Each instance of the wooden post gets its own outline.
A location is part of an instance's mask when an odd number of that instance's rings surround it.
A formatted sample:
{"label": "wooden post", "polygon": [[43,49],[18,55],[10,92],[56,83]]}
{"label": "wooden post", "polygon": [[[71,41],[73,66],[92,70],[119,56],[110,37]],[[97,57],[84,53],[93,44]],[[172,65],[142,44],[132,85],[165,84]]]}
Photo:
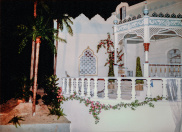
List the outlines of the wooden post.
{"label": "wooden post", "polygon": [[121,78],[116,79],[118,80],[118,85],[117,96],[117,100],[121,100],[121,90],[120,85],[121,87],[120,83],[121,85]]}

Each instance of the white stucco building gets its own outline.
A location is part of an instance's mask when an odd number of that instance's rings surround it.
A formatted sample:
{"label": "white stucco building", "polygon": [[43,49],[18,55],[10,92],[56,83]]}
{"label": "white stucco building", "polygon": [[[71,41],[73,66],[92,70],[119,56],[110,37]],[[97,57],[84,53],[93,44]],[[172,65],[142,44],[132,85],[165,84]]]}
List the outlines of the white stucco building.
{"label": "white stucco building", "polygon": [[[132,6],[122,2],[116,7],[116,9],[106,21],[98,14],[89,20],[84,14],[80,14],[77,18],[73,19],[73,36],[70,36],[66,31],[60,32],[59,36],[67,40],[67,44],[60,43],[58,49],[57,69],[56,73],[60,80],[60,84],[66,97],[75,92],[80,93],[80,97],[91,97],[92,100],[114,105],[115,104],[121,101],[133,101],[136,99],[143,101],[147,95],[147,97],[156,97],[157,95],[170,98],[174,95],[175,101],[181,102],[182,60],[182,0],[147,0],[147,2],[142,2]],[[169,102],[162,102],[156,103],[156,109],[152,110],[148,110],[146,107],[140,108],[135,114],[128,110],[118,111],[117,112],[111,111],[103,112],[101,115],[103,119],[98,126],[92,125],[92,120],[89,114],[87,115],[86,109],[82,105],[70,100],[68,103],[64,104],[64,108],[66,111],[69,119],[73,122],[72,125],[71,131],[84,131],[88,130],[93,131],[159,131],[175,131],[181,122],[181,109],[179,109],[180,112],[173,111]],[[111,33],[111,38],[114,43],[115,60],[114,71],[115,77],[108,77],[108,66],[104,66],[108,57],[106,53],[106,49],[102,48],[97,54],[97,46],[101,40],[107,39],[107,33]],[[136,78],[136,58],[140,56],[140,60],[143,76],[143,77]],[[143,91],[136,91],[135,86],[135,80],[138,79],[144,80]],[[113,91],[108,85],[109,84],[108,79],[115,79]],[[122,51],[122,61],[117,62],[117,51]],[[173,120],[174,114],[179,114],[176,122]],[[129,95],[125,92],[125,87],[131,90]],[[136,118],[141,118],[140,122],[135,125]],[[76,126],[83,123],[85,127],[77,128]],[[171,94],[170,88],[176,89],[175,93]],[[81,117],[81,121],[75,118],[79,118],[83,113],[85,117]],[[134,126],[131,128],[127,127],[130,123]],[[124,115],[128,115],[125,120],[123,120]],[[57,27],[56,20],[53,25]],[[82,114],[78,114],[80,110]],[[160,119],[156,118],[160,115]],[[112,126],[108,127],[110,123]],[[70,109],[76,109],[74,111]],[[89,121],[83,121],[87,119]],[[151,88],[151,83],[153,84]]]}

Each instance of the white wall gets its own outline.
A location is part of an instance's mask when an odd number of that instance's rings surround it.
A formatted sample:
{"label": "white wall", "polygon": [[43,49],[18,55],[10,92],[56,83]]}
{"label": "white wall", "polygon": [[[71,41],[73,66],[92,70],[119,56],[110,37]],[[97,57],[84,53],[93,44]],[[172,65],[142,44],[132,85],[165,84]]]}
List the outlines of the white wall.
{"label": "white wall", "polygon": [[172,114],[170,106],[168,102],[160,102],[154,103],[155,107],[156,108],[152,108],[148,106],[143,106],[139,107],[134,111],[129,108],[121,108],[121,110],[107,110],[109,111],[102,110],[101,114],[99,116],[101,121],[97,124],[95,124],[95,121],[93,117],[89,112],[89,107],[86,107],[83,103],[79,103],[79,101],[74,100],[72,101],[64,102],[63,106],[64,110],[64,111],[67,116],[66,118],[71,121],[71,132],[104,132],[109,131],[114,132],[112,131],[123,132],[170,132],[174,131],[175,125],[173,121]]}
{"label": "white wall", "polygon": [[66,31],[60,32],[59,37],[64,38],[67,40],[67,44],[60,42],[59,41],[58,52],[57,71],[56,75],[57,74],[58,78],[65,77],[65,70],[72,77],[78,77],[79,75],[79,58],[83,51],[89,46],[94,52],[94,53],[98,58],[98,66],[97,64],[98,72],[98,76],[107,76],[108,72],[108,66],[104,67],[104,65],[108,56],[106,53],[105,55],[106,49],[102,48],[100,49],[99,53],[96,53],[97,49],[97,45],[99,44],[100,40],[106,39],[107,37],[107,33],[109,32],[111,36],[112,41],[114,42],[113,37],[113,29],[112,29],[114,17],[112,16],[105,21],[100,15],[97,15],[90,20],[83,14],[79,14],[81,15],[74,19],[73,18],[73,23],[74,23],[72,27],[73,31],[73,36],[68,35]]}

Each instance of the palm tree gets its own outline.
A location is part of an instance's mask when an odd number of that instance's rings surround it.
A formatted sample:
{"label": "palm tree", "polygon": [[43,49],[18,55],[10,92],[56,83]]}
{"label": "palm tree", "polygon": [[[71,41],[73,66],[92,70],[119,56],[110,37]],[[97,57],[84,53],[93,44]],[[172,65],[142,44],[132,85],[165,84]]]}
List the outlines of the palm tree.
{"label": "palm tree", "polygon": [[49,20],[48,18],[46,22],[43,17],[44,16],[37,16],[34,20],[34,22],[32,23],[26,23],[29,25],[24,25],[22,24],[17,26],[17,27],[19,31],[19,35],[23,36],[23,38],[20,44],[19,53],[21,52],[26,45],[28,41],[28,39],[32,38],[33,41],[36,42],[35,55],[35,62],[34,75],[33,92],[33,101],[32,114],[35,115],[35,103],[36,99],[37,83],[38,64],[39,57],[39,53],[40,43],[41,43],[40,39],[45,40],[46,40],[49,45],[51,46],[52,50],[55,50],[55,45],[54,47],[53,39],[59,40],[66,43],[66,40],[58,37],[57,35],[58,31],[57,29],[51,28],[48,26]]}
{"label": "palm tree", "polygon": [[[74,24],[73,23],[71,19],[71,17],[66,14],[63,14],[60,19],[57,19],[57,29],[58,31],[57,38],[59,33],[59,28],[62,32],[64,29],[65,26],[67,30],[70,35],[73,36],[73,31],[70,24]],[[56,51],[54,61],[54,75],[56,75],[56,71],[57,61],[57,54],[58,46],[58,42],[56,39]]]}

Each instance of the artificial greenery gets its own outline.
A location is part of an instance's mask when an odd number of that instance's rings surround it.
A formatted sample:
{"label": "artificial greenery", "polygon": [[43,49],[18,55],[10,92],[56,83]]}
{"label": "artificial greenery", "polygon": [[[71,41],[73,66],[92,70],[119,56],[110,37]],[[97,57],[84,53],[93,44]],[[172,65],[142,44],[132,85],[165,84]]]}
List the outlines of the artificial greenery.
{"label": "artificial greenery", "polygon": [[32,91],[30,91],[30,88],[33,84],[32,80],[27,79],[27,78],[24,74],[22,75],[17,80],[17,84],[18,90],[15,96],[15,98],[24,99],[26,103],[27,102],[29,101],[29,97],[32,97],[33,95]]}
{"label": "artificial greenery", "polygon": [[[136,62],[136,77],[142,77],[142,73],[140,61],[140,57],[137,57]],[[136,84],[143,84],[145,82],[142,80],[136,80]]]}
{"label": "artificial greenery", "polygon": [[18,31],[18,35],[21,36],[22,36],[22,41],[20,42],[19,49],[18,53],[21,53],[22,49],[23,50],[27,43],[29,39],[33,40],[35,41],[37,37],[41,36],[41,40],[45,40],[48,42],[45,44],[49,44],[53,52],[54,51],[55,53],[54,39],[65,42],[66,44],[66,40],[61,38],[57,37],[58,30],[53,28],[53,27],[50,28],[48,24],[49,24],[49,18],[45,20],[43,16],[38,16],[33,20],[35,21],[31,21],[31,19],[27,21],[27,25],[25,25],[21,24],[17,26]]}
{"label": "artificial greenery", "polygon": [[13,126],[14,124],[17,129],[18,125],[21,126],[19,121],[24,121],[23,117],[21,116],[17,116],[13,115],[15,116],[7,123],[13,123]]}
{"label": "artificial greenery", "polygon": [[154,107],[154,104],[151,102],[158,102],[156,101],[166,99],[168,98],[158,96],[155,98],[150,98],[146,97],[145,100],[146,101],[140,102],[137,100],[134,101],[130,103],[124,103],[122,102],[117,104],[113,106],[109,104],[108,105],[102,104],[98,101],[91,101],[90,98],[86,99],[79,96],[75,93],[69,97],[65,98],[64,97],[64,101],[73,100],[73,99],[75,100],[79,100],[81,104],[82,103],[83,103],[88,107],[90,104],[89,114],[92,114],[95,120],[95,124],[97,124],[98,123],[100,119],[98,115],[100,114],[102,110],[111,110],[109,109],[117,110],[115,109],[119,110],[124,107],[125,108],[129,107],[130,108],[133,110],[136,110],[137,107],[145,105],[149,105],[149,107]]}
{"label": "artificial greenery", "polygon": [[50,114],[57,115],[59,120],[59,117],[65,115],[63,112],[63,111],[61,107],[62,102],[63,104],[62,99],[63,101],[64,97],[62,94],[62,89],[58,87],[58,83],[56,82],[60,79],[55,75],[51,75],[53,76],[48,77],[44,82],[45,85],[43,86],[45,94],[42,98],[42,99],[44,103],[44,104],[48,105],[50,113]]}

